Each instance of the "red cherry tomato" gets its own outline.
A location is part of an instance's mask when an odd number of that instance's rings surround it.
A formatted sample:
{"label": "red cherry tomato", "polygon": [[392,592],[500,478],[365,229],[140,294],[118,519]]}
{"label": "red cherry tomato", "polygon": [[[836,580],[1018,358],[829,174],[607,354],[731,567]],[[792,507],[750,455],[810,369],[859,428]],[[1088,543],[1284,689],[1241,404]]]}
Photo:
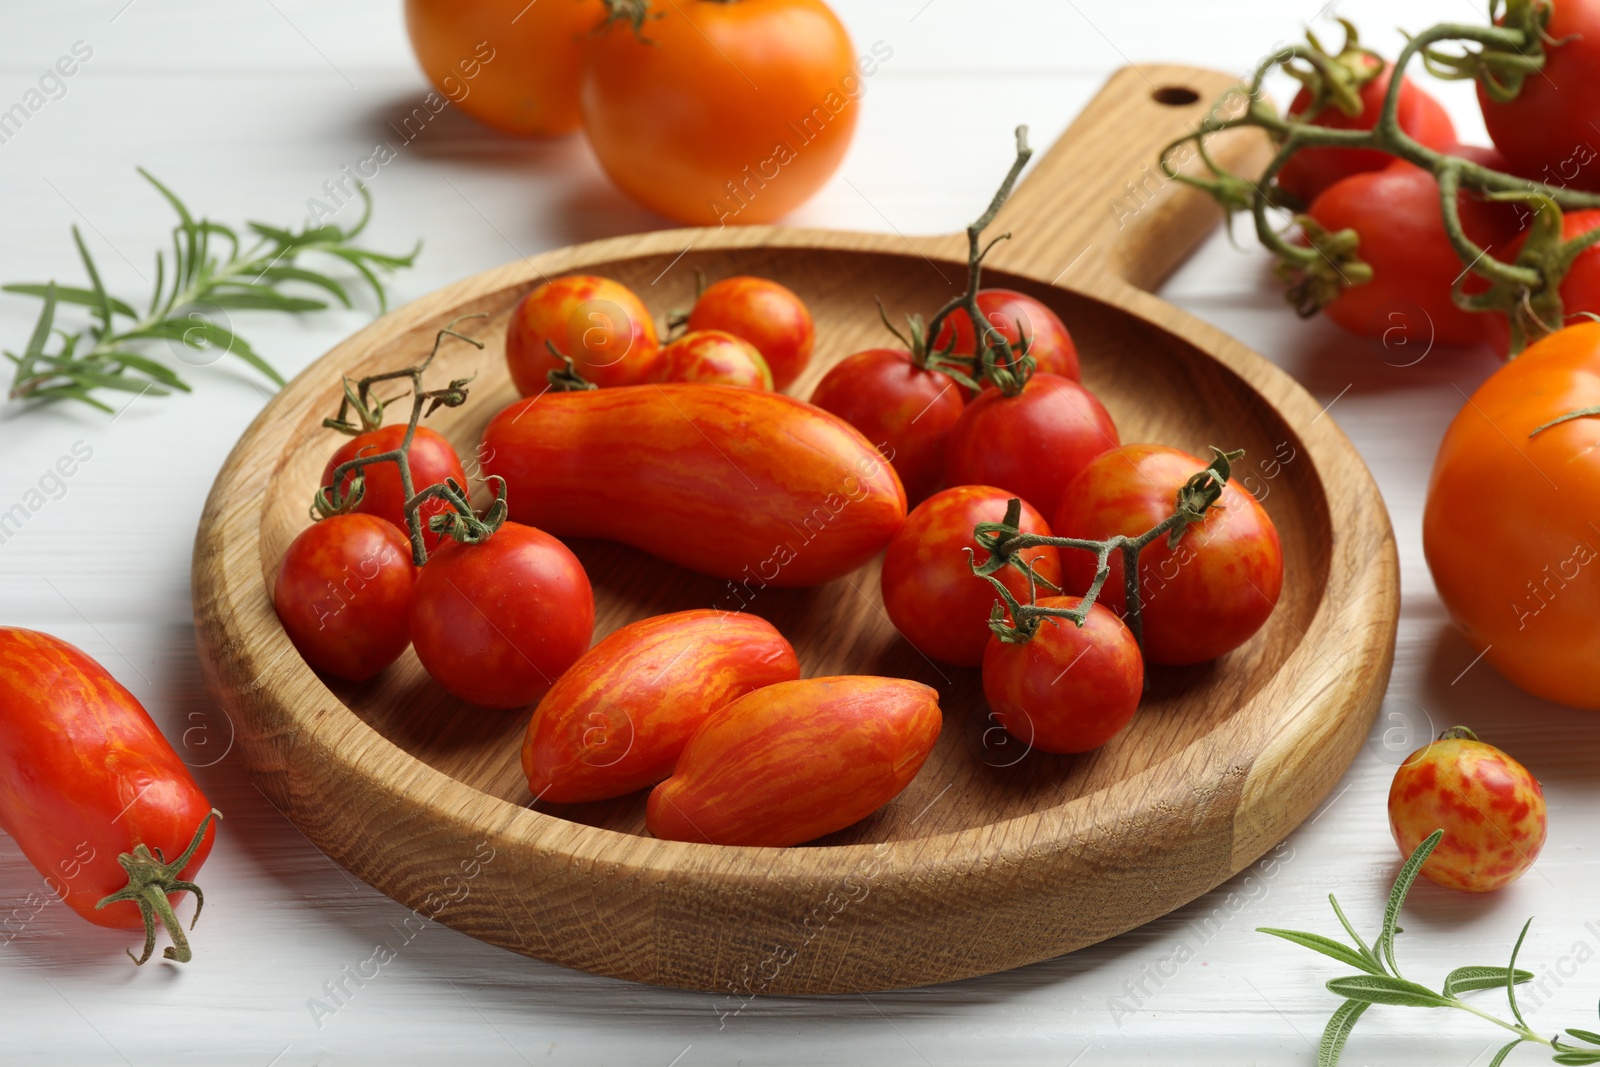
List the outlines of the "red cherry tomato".
{"label": "red cherry tomato", "polygon": [[[929,658],[972,668],[981,664],[991,632],[988,623],[997,595],[990,582],[972,573],[966,549],[971,548],[981,562],[986,556],[972,536],[977,523],[1001,521],[1013,493],[995,487],[967,485],[940,491],[913,510],[888,546],[882,567],[881,586],[885,610],[902,635]],[[1039,577],[1060,587],[1061,569],[1057,548],[1042,546],[1017,554],[1032,564]],[[1026,575],[1012,566],[995,574],[1020,602],[1027,603],[1031,593]],[[1024,501],[1019,526],[1022,532],[1049,536],[1051,531],[1041,514]],[[1048,593],[1048,586],[1039,586],[1040,594]]]}
{"label": "red cherry tomato", "polygon": [[[1267,621],[1277,602],[1283,583],[1283,552],[1275,525],[1257,500],[1230,481],[1202,520],[1189,526],[1173,549],[1164,536],[1144,548],[1139,561],[1144,656],[1152,664],[1191,664],[1213,659],[1243,644]],[[1094,540],[1143,534],[1172,514],[1180,487],[1207,464],[1179,449],[1138,443],[1122,447],[1097,458],[1066,489],[1051,525],[1057,536]],[[1068,590],[1086,590],[1093,578],[1096,557],[1085,551],[1063,548],[1061,562]],[[1120,616],[1126,612],[1124,574],[1120,553],[1114,553],[1099,602]]]}
{"label": "red cherry tomato", "polygon": [[[452,479],[465,488],[467,479],[458,455],[443,435],[420,425],[414,433],[409,458],[414,492]],[[363,468],[364,492],[355,512],[377,516],[391,523],[409,539],[409,530],[404,511],[406,499],[397,463],[379,462]],[[340,465],[361,455],[373,455],[398,448],[404,438],[406,425],[396,424],[354,437],[339,448],[324,469],[321,485],[331,486],[334,470]],[[447,502],[434,498],[424,502],[419,509],[426,545],[430,550],[438,544],[440,536],[429,528],[429,518],[450,508]],[[347,475],[342,491],[347,492],[353,477]]]}
{"label": "red cherry tomato", "polygon": [[1600,0],[1553,0],[1546,35],[1546,60],[1542,71],[1528,75],[1516,97],[1502,105],[1491,101],[1480,85],[1477,96],[1490,137],[1523,176],[1560,187],[1600,191],[1600,159],[1596,158],[1595,133],[1590,124],[1600,112],[1600,82],[1593,74],[1600,66]]}
{"label": "red cherry tomato", "polygon": [[[1590,246],[1575,257],[1560,285],[1563,313],[1568,323],[1581,313],[1600,314],[1600,248]],[[1563,216],[1562,234],[1564,240],[1570,240],[1600,227],[1600,209],[1568,211]],[[1491,343],[1500,353],[1508,353],[1510,344],[1509,331],[1504,314],[1495,313],[1482,316],[1487,320],[1487,333]],[[1524,239],[1520,236],[1511,242],[1502,258],[1512,262],[1521,249]]]}
{"label": "red cherry tomato", "polygon": [[[149,858],[142,866],[178,864],[159,884],[168,889],[163,904],[171,908],[183,894],[170,890],[174,881],[191,882],[210,852],[216,831],[209,818],[212,808],[184,764],[136,698],[86,653],[52,636],[19,628],[0,627],[0,794],[0,825],[44,878],[47,888],[87,921],[104,927],[139,928],[144,925],[140,906],[129,899],[98,905],[131,884],[118,856]],[[187,962],[190,954],[180,926],[167,922],[176,946],[165,951],[166,958]]]}
{"label": "red cherry tomato", "polygon": [[1090,460],[1120,443],[1110,415],[1092,393],[1073,380],[1047,373],[1035,373],[1016,396],[1006,396],[998,389],[986,390],[968,404],[949,435],[945,480],[950,485],[992,485],[1023,498],[1045,514],[1053,513],[1066,486]]}
{"label": "red cherry tomato", "polygon": [[1402,855],[1408,855],[1435,830],[1444,829],[1444,837],[1421,868],[1421,874],[1441,886],[1468,892],[1489,892],[1516,880],[1531,867],[1547,840],[1546,804],[1539,784],[1522,764],[1497,748],[1478,740],[1459,726],[1408,757],[1395,774],[1387,800],[1391,830]]}
{"label": "red cherry tomato", "polygon": [[273,596],[276,612],[295,647],[313,668],[352,681],[363,681],[379,673],[402,654],[410,642],[407,618],[416,574],[409,540],[391,524],[371,514],[338,514],[317,522],[296,537],[280,561]]}
{"label": "red cherry tomato", "polygon": [[[1025,642],[1009,643],[991,634],[982,661],[982,680],[985,697],[995,719],[1017,739],[1035,749],[1062,754],[1086,752],[1104,745],[1131,721],[1143,692],[1144,665],[1137,642],[1122,621],[1108,609],[1096,602],[1080,628],[1068,619],[1044,618],[1035,634]],[[1082,601],[1076,597],[1042,597],[1036,602],[1045,607],[1076,608]]]}
{"label": "red cherry tomato", "polygon": [[965,406],[965,390],[946,374],[917,367],[908,351],[879,348],[853,354],[830,369],[811,395],[811,403],[849,422],[889,457],[911,502],[919,501],[934,491],[944,479],[948,436]]}
{"label": "red cherry tomato", "polygon": [[491,708],[515,708],[537,701],[589,646],[595,622],[592,589],[581,563],[560,541],[538,529],[508,522],[486,540],[476,545],[446,540],[421,570],[413,595],[409,624],[416,653],[429,674],[452,694],[468,702]]}
{"label": "red cherry tomato", "polygon": [[659,382],[695,382],[728,385],[770,392],[774,385],[768,365],[758,350],[748,342],[728,332],[708,329],[690,331],[662,348],[657,358],[652,380]]}
{"label": "red cherry tomato", "polygon": [[[976,299],[981,314],[1019,354],[1024,338],[1030,342],[1029,353],[1035,360],[1037,371],[1058,375],[1077,381],[1081,378],[1080,364],[1075,344],[1061,319],[1048,307],[1026,294],[1006,289],[985,289],[978,292]],[[959,310],[946,320],[932,346],[935,351],[944,351],[954,337],[953,354],[969,356],[975,351],[970,317]]]}
{"label": "red cherry tomato", "polygon": [[[1395,157],[1374,149],[1319,147],[1297,151],[1277,174],[1277,185],[1308,204],[1335,182],[1358,173],[1385,169]],[[1457,142],[1453,124],[1438,101],[1407,78],[1402,81],[1397,112],[1399,127],[1426,147],[1445,150]],[[1312,122],[1318,126],[1334,129],[1371,129],[1381,111],[1393,69],[1386,64],[1384,71],[1360,88],[1361,113],[1351,117],[1332,105],[1325,106]],[[1290,105],[1290,115],[1303,115],[1311,100],[1308,92],[1302,88]]]}
{"label": "red cherry tomato", "polygon": [[577,372],[600,388],[648,382],[659,348],[654,322],[638,297],[628,287],[604,277],[571,274],[540,285],[517,303],[507,328],[506,353],[511,378],[523,396],[541,394],[548,386],[547,372],[562,369],[564,363],[549,351],[549,344],[574,361]]}
{"label": "red cherry tomato", "polygon": [[736,276],[717,281],[701,293],[691,311],[687,326],[690,331],[722,330],[748,341],[761,353],[771,371],[774,389],[786,389],[808,365],[814,344],[814,324],[808,309],[797,295],[777,282],[758,277]]}

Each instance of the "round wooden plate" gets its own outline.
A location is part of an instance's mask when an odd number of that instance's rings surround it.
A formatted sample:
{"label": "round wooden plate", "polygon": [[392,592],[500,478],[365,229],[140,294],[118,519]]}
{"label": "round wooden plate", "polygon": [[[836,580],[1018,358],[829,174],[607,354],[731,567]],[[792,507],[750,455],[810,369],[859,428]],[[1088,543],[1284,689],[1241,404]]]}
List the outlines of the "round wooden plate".
{"label": "round wooden plate", "polygon": [[[1392,532],[1375,484],[1351,444],[1295,382],[1244,347],[1147,294],[1218,220],[1207,199],[1158,174],[1157,147],[1202,119],[1232,80],[1204,70],[1150,66],[1119,72],[1020,188],[994,229],[1016,234],[996,250],[987,284],[1012,286],[1045,301],[1068,323],[1082,351],[1085,381],[1110,408],[1124,440],[1247,449],[1239,476],[1272,513],[1285,545],[1286,590],[1269,624],[1243,648],[1205,667],[1152,670],[1143,709],[1125,732],[1096,753],[1066,758],[1024,749],[989,721],[976,672],[929,663],[900,638],[881,610],[877,562],[822,588],[762,591],[748,606],[790,637],[808,675],[859,673],[908,676],[938,687],[946,720],[939,745],[909,790],[878,814],[813,846],[781,850],[666,843],[645,835],[642,796],[566,809],[532,803],[518,760],[528,712],[495,713],[461,705],[429,680],[412,653],[364,687],[319,678],[294,651],[274,615],[268,590],[280,555],[299,530],[336,436],[318,425],[337,405],[340,378],[410,365],[426,352],[438,327],[469,311],[490,316],[471,328],[488,349],[448,342],[432,374],[436,381],[476,374],[470,403],[429,420],[471,461],[484,423],[514,396],[500,351],[508,312],[541,279],[582,268],[632,285],[658,315],[691,302],[695,273],[769,275],[799,292],[819,322],[816,360],[793,391],[804,397],[835,360],[884,340],[872,297],[881,296],[893,315],[934,310],[963,282],[964,240],[763,228],[664,232],[559,250],[477,276],[386,315],[308,368],[248,428],[215,483],[197,533],[193,590],[201,657],[212,697],[234,716],[241,754],[264,792],[326,853],[393,898],[477,938],[556,963],[633,980],[737,994],[866,991],[939,982],[1003,970],[1089,945],[1152,919],[1207,891],[1256,859],[1311,813],[1361,745],[1391,669],[1399,581]],[[612,543],[575,542],[597,591],[597,637],[652,613],[734,605],[726,585]],[[1265,145],[1248,137],[1227,137],[1216,152],[1234,166],[1260,161]]]}

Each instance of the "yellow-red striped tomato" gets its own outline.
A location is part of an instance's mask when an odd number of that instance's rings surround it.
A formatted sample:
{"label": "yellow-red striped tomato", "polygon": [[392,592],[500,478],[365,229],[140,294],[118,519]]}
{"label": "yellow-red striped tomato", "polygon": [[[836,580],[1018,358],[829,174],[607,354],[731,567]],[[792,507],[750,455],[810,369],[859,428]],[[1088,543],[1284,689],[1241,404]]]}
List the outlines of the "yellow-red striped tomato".
{"label": "yellow-red striped tomato", "polygon": [[535,288],[516,305],[507,324],[505,347],[508,369],[519,392],[524,396],[541,394],[548,387],[547,373],[564,368],[563,361],[550,351],[551,346],[574,361],[574,367],[584,378],[600,387],[636,384],[649,380],[660,348],[653,320],[638,296],[619,282],[595,275],[570,275],[554,279]]}
{"label": "yellow-red striped tomato", "polygon": [[725,330],[691,330],[662,348],[656,359],[651,382],[692,382],[720,384],[770,391],[774,386],[773,376],[763,356],[751,343]]}

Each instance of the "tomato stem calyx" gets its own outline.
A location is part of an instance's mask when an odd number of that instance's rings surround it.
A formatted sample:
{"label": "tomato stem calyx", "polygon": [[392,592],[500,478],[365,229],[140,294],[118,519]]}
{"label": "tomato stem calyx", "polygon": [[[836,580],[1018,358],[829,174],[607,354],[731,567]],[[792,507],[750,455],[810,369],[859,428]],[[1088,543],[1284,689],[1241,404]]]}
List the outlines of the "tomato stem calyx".
{"label": "tomato stem calyx", "polygon": [[140,967],[151,958],[155,944],[155,921],[158,917],[174,943],[163,950],[163,957],[178,963],[189,963],[193,955],[183,928],[168,899],[168,894],[181,891],[192,892],[196,901],[196,909],[190,927],[197,923],[204,901],[203,891],[197,885],[179,877],[202,843],[206,830],[214,820],[222,818],[221,812],[213,808],[202,820],[184,852],[170,862],[166,861],[158,846],[153,852],[143,843],[137,844],[132,852],[119,855],[117,860],[129,876],[129,885],[97,902],[96,909],[102,909],[115,902],[130,901],[139,907],[144,924],[145,942],[142,954],[136,957],[129,949],[128,956]]}
{"label": "tomato stem calyx", "polygon": [[547,383],[551,392],[570,392],[594,390],[599,387],[584,377],[577,368],[573,358],[559,350],[552,340],[546,339],[546,345],[550,353],[563,363],[563,367],[550,369],[547,373]]}

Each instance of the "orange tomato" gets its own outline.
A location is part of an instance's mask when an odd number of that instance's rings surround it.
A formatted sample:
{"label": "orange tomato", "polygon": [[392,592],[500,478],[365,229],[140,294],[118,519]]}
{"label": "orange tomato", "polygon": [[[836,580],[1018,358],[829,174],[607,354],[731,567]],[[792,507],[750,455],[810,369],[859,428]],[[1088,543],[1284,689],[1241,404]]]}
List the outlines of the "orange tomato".
{"label": "orange tomato", "polygon": [[406,26],[419,63],[437,91],[477,120],[506,133],[527,136],[552,136],[574,132],[581,125],[578,98],[584,40],[606,17],[602,0],[544,0],[538,4],[520,0],[405,0]]}
{"label": "orange tomato", "polygon": [[858,64],[845,28],[822,0],[679,0],[654,6],[639,35],[625,23],[614,23],[590,39],[583,68],[581,103],[585,131],[604,170],[623,191],[649,209],[681,222],[704,225],[763,223],[779,218],[810,197],[836,169],[852,138],[869,58]]}
{"label": "orange tomato", "polygon": [[736,276],[723,279],[711,285],[698,298],[688,318],[688,330],[723,330],[746,340],[760,352],[771,371],[775,389],[785,389],[809,364],[814,342],[814,323],[807,307],[795,293],[779,283],[759,277]]}
{"label": "orange tomato", "polygon": [[1600,711],[1600,542],[1600,417],[1575,418],[1530,436],[1535,429],[1571,411],[1600,405],[1600,323],[1582,323],[1547,336],[1500,369],[1476,391],[1448,428],[1432,471],[1423,521],[1423,546],[1438,592],[1463,636],[1507,679],[1538,697]]}
{"label": "orange tomato", "polygon": [[579,374],[600,387],[638,384],[650,379],[660,347],[652,317],[637,296],[628,287],[607,278],[589,275],[571,275],[555,279],[534,289],[516,305],[507,328],[506,355],[513,382],[524,396],[545,392],[548,371],[563,369],[563,362],[550,352],[550,345],[572,359]]}
{"label": "orange tomato", "polygon": [[750,389],[772,391],[774,383],[768,365],[758,350],[746,340],[724,331],[707,329],[690,331],[661,349],[651,377],[655,382],[695,382],[730,385]]}

